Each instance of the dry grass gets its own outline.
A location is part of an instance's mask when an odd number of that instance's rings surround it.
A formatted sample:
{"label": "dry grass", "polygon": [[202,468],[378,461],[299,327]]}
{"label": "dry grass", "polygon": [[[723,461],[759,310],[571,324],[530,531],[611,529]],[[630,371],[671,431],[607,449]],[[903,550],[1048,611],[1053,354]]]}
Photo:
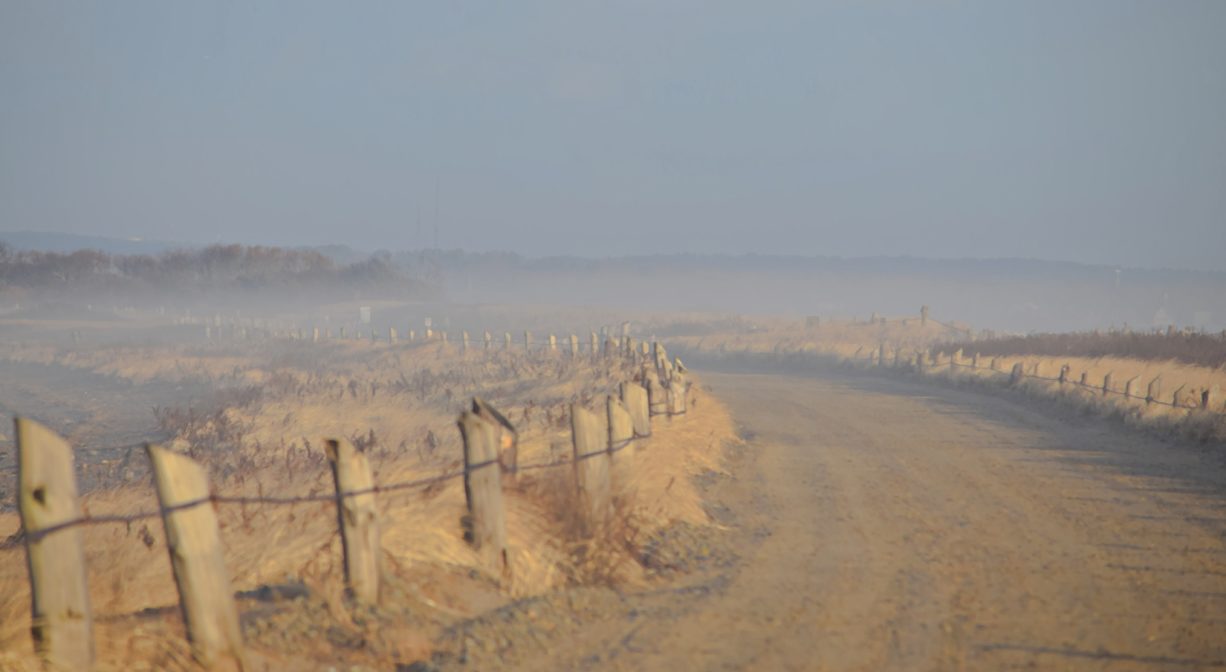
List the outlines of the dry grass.
{"label": "dry grass", "polygon": [[[309,596],[287,607],[246,603],[244,608],[271,611],[245,620],[257,667],[311,669],[324,661],[387,666],[420,658],[438,624],[476,614],[503,601],[580,583],[641,584],[635,545],[672,522],[707,523],[698,493],[688,477],[718,467],[723,444],[735,436],[725,409],[695,389],[697,412],[670,420],[657,418],[654,436],[620,452],[615,465],[616,513],[606,528],[582,534],[570,516],[574,486],[570,466],[524,473],[506,483],[510,580],[484,574],[476,553],[463,539],[460,520],[466,509],[459,478],[426,488],[380,494],[386,587],[378,613],[359,618],[344,597],[334,507],[329,501],[282,505],[223,505],[217,508],[228,565],[237,592],[290,583],[305,583]],[[208,464],[217,494],[250,496],[330,494],[332,482],[322,451],[324,436],[347,436],[371,455],[379,484],[408,481],[459,468],[461,450],[454,417],[470,396],[480,395],[502,410],[521,429],[520,463],[547,462],[570,452],[564,408],[570,402],[595,404],[631,371],[607,362],[495,352],[460,355],[455,345],[333,342],[217,347],[211,350],[120,348],[75,355],[69,365],[121,376],[195,376],[229,389],[205,409],[159,409],[164,428],[178,437],[171,443]],[[83,527],[102,669],[185,669],[190,667],[159,519],[131,524]],[[12,542],[0,550],[0,661],[5,670],[31,666],[27,582],[22,546]],[[84,495],[83,505],[91,515],[157,510],[148,477],[124,486]],[[0,514],[0,539],[15,534],[20,526],[14,513]],[[350,649],[330,641],[336,636],[366,643]],[[183,367],[168,363],[182,357],[199,365]]]}

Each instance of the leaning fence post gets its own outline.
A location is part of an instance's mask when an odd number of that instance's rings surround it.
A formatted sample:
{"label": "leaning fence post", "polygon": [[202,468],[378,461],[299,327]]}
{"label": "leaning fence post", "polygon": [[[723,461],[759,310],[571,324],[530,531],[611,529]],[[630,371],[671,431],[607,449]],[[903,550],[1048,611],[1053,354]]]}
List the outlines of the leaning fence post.
{"label": "leaning fence post", "polygon": [[634,435],[638,437],[646,437],[651,435],[650,409],[647,390],[639,383],[625,381],[620,383],[620,393],[621,399],[630,413]]}
{"label": "leaning fence post", "polygon": [[146,444],[151,461],[171,560],[187,634],[197,660],[207,668],[228,654],[241,661],[243,647],[237,609],[226,568],[214,509],[211,502],[207,476],[203,467],[188,457],[152,444]]}
{"label": "leaning fence post", "polygon": [[518,431],[504,414],[478,397],[472,397],[471,411],[478,416],[496,425],[498,429],[497,452],[499,463],[503,472],[513,477],[518,471]]}
{"label": "leaning fence post", "polygon": [[374,484],[367,456],[343,439],[327,439],[325,443],[325,452],[330,463],[334,478],[338,523],[340,528],[344,555],[346,582],[355,600],[372,605],[378,601],[379,585],[380,532]]}
{"label": "leaning fence post", "polygon": [[1156,377],[1148,384],[1146,397],[1145,400],[1147,404],[1152,404],[1157,400],[1161,393],[1161,377]]}
{"label": "leaning fence post", "polygon": [[1135,376],[1129,379],[1125,382],[1124,393],[1124,398],[1130,398],[1134,396],[1135,384],[1137,380],[1138,382],[1140,376]]}
{"label": "leaning fence post", "polygon": [[464,481],[467,506],[466,538],[478,550],[487,566],[503,574],[509,569],[506,548],[506,530],[498,455],[499,429],[495,424],[467,410],[459,418],[458,425],[463,439],[465,464]]}
{"label": "leaning fence post", "polygon": [[32,603],[32,634],[36,650],[50,669],[91,669],[94,661],[94,641],[81,531],[68,525],[81,517],[73,466],[72,450],[65,440],[35,421],[19,417],[15,421],[19,491],[17,501],[24,533]]}
{"label": "leaning fence post", "polygon": [[589,528],[599,527],[607,518],[611,503],[609,468],[610,458],[605,438],[602,434],[598,417],[578,404],[571,404],[571,411],[573,447],[573,458],[580,500]]}

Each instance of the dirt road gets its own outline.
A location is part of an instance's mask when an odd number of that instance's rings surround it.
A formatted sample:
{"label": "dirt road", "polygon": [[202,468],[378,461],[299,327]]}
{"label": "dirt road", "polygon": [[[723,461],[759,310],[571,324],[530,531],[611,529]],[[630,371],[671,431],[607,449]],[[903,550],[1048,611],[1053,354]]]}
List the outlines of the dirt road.
{"label": "dirt road", "polygon": [[[1165,443],[1102,421],[1028,409],[1012,399],[882,378],[803,377],[706,373],[702,378],[729,406],[750,440],[736,477],[715,488],[716,510],[730,513],[738,560],[676,589],[636,595],[590,590],[514,606],[460,634],[474,647],[493,622],[548,621],[551,613],[576,621],[530,647],[483,659],[517,669],[780,670],[1173,670],[1226,668],[1226,468],[1206,449]],[[469,651],[469,665],[482,658]]]}

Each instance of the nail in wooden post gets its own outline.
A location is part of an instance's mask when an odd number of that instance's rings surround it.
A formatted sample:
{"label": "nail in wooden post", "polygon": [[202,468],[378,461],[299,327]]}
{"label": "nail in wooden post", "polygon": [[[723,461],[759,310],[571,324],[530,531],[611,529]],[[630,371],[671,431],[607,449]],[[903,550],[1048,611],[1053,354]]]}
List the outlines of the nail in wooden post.
{"label": "nail in wooden post", "polygon": [[17,502],[24,532],[32,601],[32,634],[36,651],[50,670],[91,670],[94,660],[94,639],[81,532],[79,527],[67,527],[43,535],[43,531],[69,523],[81,517],[74,474],[72,449],[66,441],[39,423],[19,417],[15,419],[19,491]]}
{"label": "nail in wooden post", "polygon": [[609,469],[610,458],[607,446],[607,437],[603,435],[599,420],[594,414],[578,404],[571,404],[571,411],[573,446],[573,456],[580,499],[587,522],[591,528],[600,527],[607,519],[611,504]]}
{"label": "nail in wooden post", "polygon": [[621,399],[630,413],[634,435],[641,437],[650,436],[651,432],[650,412],[648,394],[647,389],[637,383],[628,381],[620,383],[620,391]]}
{"label": "nail in wooden post", "polygon": [[380,531],[374,484],[367,456],[343,439],[326,439],[325,452],[330,462],[334,478],[338,523],[340,527],[344,556],[346,582],[354,598],[364,604],[374,604],[378,602],[380,571]]}
{"label": "nail in wooden post", "polygon": [[184,621],[195,658],[205,667],[211,667],[227,655],[241,661],[243,647],[237,609],[225,564],[216,517],[211,501],[206,472],[202,466],[185,456],[149,443],[147,449],[152,465],[173,570],[179,594]]}
{"label": "nail in wooden post", "polygon": [[506,551],[506,530],[498,455],[499,430],[497,425],[471,412],[464,412],[457,421],[464,443],[465,474],[464,479],[467,507],[467,523],[466,538],[478,551],[487,567],[499,573],[505,573],[509,567]]}

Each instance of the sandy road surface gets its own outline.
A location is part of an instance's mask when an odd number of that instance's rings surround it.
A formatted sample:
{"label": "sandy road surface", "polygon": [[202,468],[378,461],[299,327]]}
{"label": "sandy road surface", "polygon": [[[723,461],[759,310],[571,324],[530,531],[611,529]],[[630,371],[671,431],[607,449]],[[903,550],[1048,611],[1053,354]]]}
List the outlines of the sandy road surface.
{"label": "sandy road surface", "polygon": [[739,475],[715,494],[734,515],[738,562],[703,581],[681,589],[634,595],[567,597],[575,624],[535,653],[502,659],[507,667],[523,669],[776,670],[1170,670],[1226,668],[1226,468],[1207,449],[1175,445],[1128,432],[1107,422],[1027,409],[1014,400],[884,378],[802,377],[705,373],[702,378],[727,403],[751,440]]}

